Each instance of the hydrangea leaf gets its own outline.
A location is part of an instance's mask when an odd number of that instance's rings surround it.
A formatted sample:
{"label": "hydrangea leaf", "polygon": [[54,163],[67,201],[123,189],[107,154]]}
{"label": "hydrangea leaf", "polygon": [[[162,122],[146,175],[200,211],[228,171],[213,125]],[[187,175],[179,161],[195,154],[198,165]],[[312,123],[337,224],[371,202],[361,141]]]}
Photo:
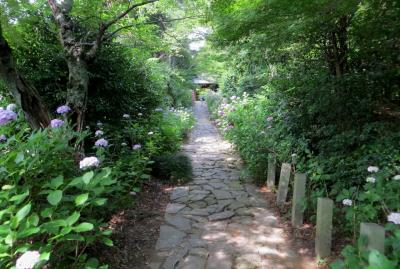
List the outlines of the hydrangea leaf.
{"label": "hydrangea leaf", "polygon": [[78,206],[83,204],[87,201],[89,197],[89,193],[86,193],[78,195],[75,199],[75,204]]}
{"label": "hydrangea leaf", "polygon": [[94,228],[93,224],[86,222],[84,222],[74,227],[73,228],[74,231],[79,233],[82,232],[86,232],[92,230]]}
{"label": "hydrangea leaf", "polygon": [[51,192],[50,192],[48,196],[47,197],[48,202],[52,205],[55,206],[61,201],[63,194],[64,193],[60,190],[56,190]]}
{"label": "hydrangea leaf", "polygon": [[82,179],[85,184],[89,184],[90,180],[93,178],[94,174],[94,173],[95,172],[91,171],[86,173],[82,176]]}

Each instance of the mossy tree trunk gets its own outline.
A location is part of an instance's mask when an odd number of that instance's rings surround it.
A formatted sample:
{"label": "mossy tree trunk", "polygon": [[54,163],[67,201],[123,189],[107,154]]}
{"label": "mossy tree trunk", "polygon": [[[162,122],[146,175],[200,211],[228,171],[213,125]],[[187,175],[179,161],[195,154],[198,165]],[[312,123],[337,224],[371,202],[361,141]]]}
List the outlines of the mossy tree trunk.
{"label": "mossy tree trunk", "polygon": [[33,85],[26,82],[22,75],[18,73],[12,53],[12,50],[2,33],[2,28],[0,23],[0,76],[6,83],[9,89],[19,105],[20,105],[30,126],[35,129],[47,127],[50,123],[50,119],[48,111],[46,107],[42,101],[38,92]]}

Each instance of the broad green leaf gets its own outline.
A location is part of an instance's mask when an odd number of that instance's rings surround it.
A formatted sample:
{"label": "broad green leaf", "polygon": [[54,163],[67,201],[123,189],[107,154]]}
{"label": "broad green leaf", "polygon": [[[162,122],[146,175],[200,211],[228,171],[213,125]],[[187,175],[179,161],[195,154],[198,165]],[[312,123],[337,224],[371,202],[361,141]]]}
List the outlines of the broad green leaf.
{"label": "broad green leaf", "polygon": [[60,190],[56,190],[51,192],[50,192],[48,196],[47,195],[47,200],[51,205],[55,206],[61,201],[63,194],[64,193]]}
{"label": "broad green leaf", "polygon": [[10,201],[14,201],[18,204],[22,202],[25,198],[29,196],[29,190],[25,191],[24,193],[17,195],[12,196],[9,200]]}
{"label": "broad green leaf", "polygon": [[24,159],[24,154],[23,152],[19,152],[16,157],[15,159],[15,163],[17,164],[21,163]]}
{"label": "broad green leaf", "polygon": [[87,201],[89,197],[89,193],[83,193],[85,194],[78,195],[75,199],[75,204],[78,206],[83,204]]}
{"label": "broad green leaf", "polygon": [[98,206],[102,206],[107,202],[107,198],[99,198],[94,200],[93,199],[93,203]]}
{"label": "broad green leaf", "polygon": [[19,210],[16,214],[17,222],[19,222],[26,217],[29,213],[31,209],[31,205],[30,203],[26,205]]}
{"label": "broad green leaf", "polygon": [[86,173],[82,176],[82,179],[85,184],[89,184],[90,180],[93,178],[94,174],[94,172],[92,171],[90,171]]}
{"label": "broad green leaf", "polygon": [[103,243],[106,245],[111,247],[112,245],[113,247],[113,241],[111,239],[104,237],[106,238],[102,238]]}
{"label": "broad green leaf", "polygon": [[17,233],[17,235],[18,239],[22,239],[30,236],[34,234],[36,234],[40,232],[40,228],[36,227],[30,227],[32,228],[25,229],[20,232]]}
{"label": "broad green leaf", "polygon": [[35,213],[33,213],[28,219],[29,223],[34,226],[37,226],[39,222],[39,216]]}
{"label": "broad green leaf", "polygon": [[5,235],[9,233],[10,232],[10,228],[9,225],[0,225],[0,235]]}
{"label": "broad green leaf", "polygon": [[50,257],[51,253],[47,251],[43,252],[40,254],[40,260],[42,261],[46,261],[50,259]]}
{"label": "broad green leaf", "polygon": [[396,265],[395,262],[389,260],[386,256],[382,254],[378,251],[376,250],[372,250],[369,255],[368,257],[369,265],[366,269],[396,269]]}
{"label": "broad green leaf", "polygon": [[76,211],[72,213],[66,220],[66,221],[70,227],[71,226],[80,218],[80,213]]}
{"label": "broad green leaf", "polygon": [[45,218],[50,217],[51,217],[51,216],[53,213],[53,208],[49,207],[44,209],[40,212],[40,215]]}
{"label": "broad green leaf", "polygon": [[64,180],[62,175],[59,176],[51,180],[50,185],[53,189],[56,189],[63,184],[63,180]]}
{"label": "broad green leaf", "polygon": [[79,233],[80,232],[84,232],[92,230],[94,228],[93,224],[86,222],[84,222],[74,227],[73,228],[74,231]]}

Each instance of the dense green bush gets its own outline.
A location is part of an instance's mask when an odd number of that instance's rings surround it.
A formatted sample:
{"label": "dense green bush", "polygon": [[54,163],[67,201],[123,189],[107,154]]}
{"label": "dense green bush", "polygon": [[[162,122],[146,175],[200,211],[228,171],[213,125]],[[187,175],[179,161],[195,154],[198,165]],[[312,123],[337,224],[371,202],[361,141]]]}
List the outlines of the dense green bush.
{"label": "dense green bush", "polygon": [[[98,123],[96,130],[87,129],[84,133],[75,132],[68,124],[67,112],[62,112],[59,119],[54,119],[50,128],[33,132],[24,121],[21,112],[17,120],[1,121],[0,132],[0,180],[2,187],[0,191],[0,251],[0,267],[10,269],[23,252],[35,258],[36,253],[40,253],[40,264],[47,264],[55,268],[108,268],[101,265],[98,259],[89,255],[87,250],[99,243],[112,247],[111,232],[106,221],[114,209],[129,205],[136,193],[140,190],[141,182],[150,178],[150,165],[154,156],[176,151],[185,134],[193,125],[193,117],[189,111],[184,109],[165,111],[159,109],[152,114],[149,124],[141,123],[126,114],[121,116],[125,127],[117,133],[114,127],[107,124]],[[176,167],[164,176],[182,179],[190,172],[190,162],[174,154],[170,164]],[[84,158],[77,154],[76,146],[85,140],[93,150],[87,150],[87,154],[92,157]],[[0,107],[6,108],[6,99],[2,97],[0,101]],[[8,105],[9,109],[19,110]],[[186,172],[180,175],[179,169]]]}
{"label": "dense green bush", "polygon": [[[221,103],[217,106],[215,100],[223,100],[214,93],[208,95],[209,108],[216,117],[215,122],[227,138],[235,144],[253,177],[261,183],[265,182],[266,178],[268,158],[276,158],[279,163],[296,161],[296,170],[306,172],[308,176],[307,191],[306,212],[310,220],[314,220],[317,198],[322,196],[329,197],[336,201],[337,205],[335,214],[342,217],[333,220],[341,233],[356,237],[361,222],[387,223],[389,214],[397,212],[400,199],[398,193],[400,186],[400,151],[394,147],[399,140],[399,132],[395,131],[398,127],[387,123],[372,123],[366,124],[363,130],[339,133],[320,142],[321,148],[313,148],[307,133],[299,132],[294,127],[295,117],[282,102],[277,102],[274,96],[268,93],[250,97],[246,93],[241,96],[232,96],[227,103]],[[397,236],[399,228],[389,224],[388,229],[393,236]],[[398,250],[398,246],[388,243],[388,254]],[[396,255],[390,254],[389,258],[397,265],[398,259]],[[347,199],[351,200],[351,207],[342,203]],[[379,166],[378,172],[370,172],[366,170],[375,170],[374,166]]]}
{"label": "dense green bush", "polygon": [[154,157],[153,174],[157,177],[163,180],[168,180],[174,182],[180,183],[184,183],[192,179],[192,169],[191,160],[187,156],[180,153],[172,153]]}

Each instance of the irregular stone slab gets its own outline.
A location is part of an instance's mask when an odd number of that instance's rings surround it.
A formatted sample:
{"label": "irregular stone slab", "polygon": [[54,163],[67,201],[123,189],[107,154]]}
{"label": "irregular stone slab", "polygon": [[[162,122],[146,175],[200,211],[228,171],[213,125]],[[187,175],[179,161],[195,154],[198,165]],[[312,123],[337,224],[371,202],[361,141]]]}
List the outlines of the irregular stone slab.
{"label": "irregular stone slab", "polygon": [[255,216],[255,215],[254,211],[250,209],[245,207],[246,208],[240,208],[235,211],[236,213],[236,215],[241,216]]}
{"label": "irregular stone slab", "polygon": [[205,209],[194,209],[190,211],[183,213],[186,215],[202,216],[208,216],[209,214],[207,210]]}
{"label": "irregular stone slab", "polygon": [[179,249],[175,250],[173,254],[168,256],[164,264],[163,264],[161,269],[175,269],[179,261],[180,261],[188,254],[189,248],[188,244],[186,244],[186,245]]}
{"label": "irregular stone slab", "polygon": [[215,189],[226,189],[229,187],[226,184],[217,182],[209,182],[208,185],[209,185]]}
{"label": "irregular stone slab", "polygon": [[167,214],[165,217],[167,223],[182,231],[187,231],[191,229],[191,222],[189,219],[181,217],[182,216],[176,215],[171,215]]}
{"label": "irregular stone slab", "polygon": [[178,187],[174,189],[171,195],[171,200],[174,200],[187,196],[189,192],[189,187]]}
{"label": "irregular stone slab", "polygon": [[167,205],[166,212],[168,214],[175,214],[184,208],[185,208],[186,205],[185,204],[173,203],[171,205],[171,203]]}
{"label": "irregular stone slab", "polygon": [[208,257],[209,253],[207,249],[203,248],[194,248],[190,250],[189,255],[196,256],[204,257],[204,258]]}
{"label": "irregular stone slab", "polygon": [[232,202],[232,203],[228,205],[228,209],[233,210],[234,210],[247,206],[243,203],[238,201],[236,201]]}
{"label": "irregular stone slab", "polygon": [[182,264],[178,266],[178,269],[203,269],[206,263],[206,258],[204,257],[188,255],[184,260]]}
{"label": "irregular stone slab", "polygon": [[187,234],[174,228],[170,226],[164,225],[163,224],[160,228],[160,236],[156,244],[156,250],[166,249],[170,249],[176,247],[182,240],[186,235]]}
{"label": "irregular stone slab", "polygon": [[190,238],[189,243],[192,248],[203,248],[207,246],[207,241],[202,239],[191,239]]}
{"label": "irregular stone slab", "polygon": [[201,201],[205,199],[208,195],[206,194],[191,194],[190,196],[189,194],[188,200],[191,201]]}
{"label": "irregular stone slab", "polygon": [[219,190],[214,190],[213,193],[215,195],[216,199],[221,200],[227,199],[231,199],[232,197],[231,193],[227,191]]}
{"label": "irregular stone slab", "polygon": [[234,212],[230,211],[225,211],[223,212],[214,214],[209,216],[209,220],[212,221],[223,220],[228,219],[234,216],[235,214]]}
{"label": "irregular stone slab", "polygon": [[232,259],[230,255],[227,251],[219,250],[219,251],[212,253],[208,259],[207,264],[207,269],[231,269],[232,267]]}
{"label": "irregular stone slab", "polygon": [[204,201],[197,201],[195,202],[189,203],[188,206],[193,209],[196,209],[203,208],[207,207],[207,203]]}

